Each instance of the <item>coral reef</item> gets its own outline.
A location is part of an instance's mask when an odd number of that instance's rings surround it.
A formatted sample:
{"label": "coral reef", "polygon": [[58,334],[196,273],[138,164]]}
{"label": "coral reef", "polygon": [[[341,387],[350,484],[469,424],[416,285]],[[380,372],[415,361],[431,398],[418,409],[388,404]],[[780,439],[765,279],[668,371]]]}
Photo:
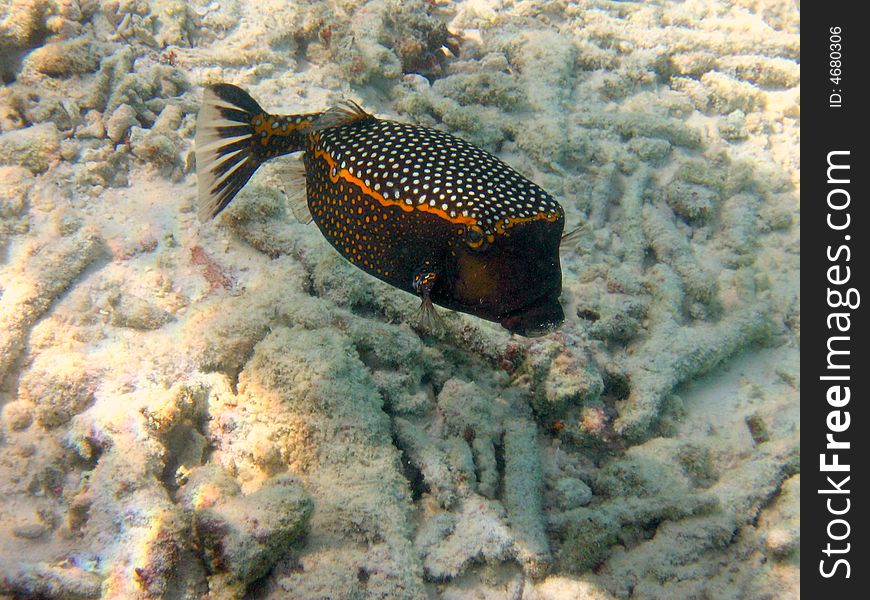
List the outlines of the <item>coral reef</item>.
{"label": "coral reef", "polygon": [[[193,545],[202,555],[209,577],[210,590],[238,589],[238,594],[242,595],[248,584],[266,575],[274,564],[305,532],[312,507],[311,499],[304,491],[303,486],[291,476],[278,476],[266,481],[256,492],[240,497],[238,486],[232,479],[202,467],[193,473],[180,491],[181,502],[193,515],[191,529],[194,539]],[[214,488],[220,487],[222,478],[226,480],[222,495],[213,493]]]}
{"label": "coral reef", "polygon": [[[797,597],[799,593],[799,197],[800,47],[798,10],[788,2],[520,3],[349,0],[338,2],[124,0],[12,2],[0,3],[0,398],[0,596],[58,598],[570,598]],[[559,198],[568,216],[562,251],[564,326],[541,339],[512,338],[499,326],[441,309],[436,320],[421,319],[418,301],[343,262],[316,230],[293,217],[293,156],[266,163],[215,222],[197,222],[193,138],[202,85],[219,81],[241,84],[269,111],[319,112],[345,96],[376,114],[447,130],[491,151]]]}
{"label": "coral reef", "polygon": [[0,376],[4,376],[23,349],[27,333],[33,324],[65,289],[78,278],[84,269],[99,256],[101,248],[98,234],[92,230],[84,230],[70,238],[57,240],[46,248],[36,242],[30,245],[15,273],[7,273],[9,278],[4,280],[3,295],[0,299]]}

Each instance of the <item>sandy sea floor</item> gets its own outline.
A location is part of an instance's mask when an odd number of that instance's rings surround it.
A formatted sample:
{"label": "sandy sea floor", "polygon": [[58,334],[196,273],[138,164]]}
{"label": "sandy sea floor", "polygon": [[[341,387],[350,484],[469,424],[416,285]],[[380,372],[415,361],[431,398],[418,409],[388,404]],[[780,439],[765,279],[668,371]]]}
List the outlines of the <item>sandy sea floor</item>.
{"label": "sandy sea floor", "polygon": [[[0,0],[0,524],[0,598],[541,599],[783,599],[799,597],[799,265],[800,40],[798,3],[773,0],[621,2],[408,1]],[[564,326],[535,340],[512,336],[495,324],[441,309],[442,323],[420,320],[417,301],[344,262],[313,225],[298,223],[289,207],[293,156],[264,165],[224,213],[208,224],[197,220],[193,133],[203,85],[222,81],[241,85],[269,111],[290,114],[319,111],[349,97],[379,116],[440,128],[482,146],[552,193],[564,206],[569,229],[581,227],[562,247]]]}

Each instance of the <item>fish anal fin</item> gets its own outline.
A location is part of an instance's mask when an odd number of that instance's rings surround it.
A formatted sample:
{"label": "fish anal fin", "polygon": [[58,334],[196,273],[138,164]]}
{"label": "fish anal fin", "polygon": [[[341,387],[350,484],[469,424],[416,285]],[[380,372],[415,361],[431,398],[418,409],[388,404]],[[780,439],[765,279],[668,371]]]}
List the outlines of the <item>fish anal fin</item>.
{"label": "fish anal fin", "polygon": [[443,323],[441,317],[436,310],[432,301],[431,296],[432,291],[438,280],[438,274],[432,262],[428,261],[416,272],[411,286],[421,299],[421,303],[418,313],[418,321],[427,326],[430,330]]}
{"label": "fish anal fin", "polygon": [[[303,224],[308,224],[313,220],[307,202],[307,182],[305,164],[302,156],[296,155],[275,163],[267,172],[263,180],[264,184],[278,191],[283,198],[282,208],[288,208],[297,221]],[[282,210],[282,218],[286,218],[286,211]]]}
{"label": "fish anal fin", "polygon": [[307,179],[304,162],[300,159],[295,159],[290,161],[288,168],[288,182],[289,192],[287,192],[288,203],[293,214],[300,223],[307,224],[313,220],[307,201],[307,189],[306,185]]}

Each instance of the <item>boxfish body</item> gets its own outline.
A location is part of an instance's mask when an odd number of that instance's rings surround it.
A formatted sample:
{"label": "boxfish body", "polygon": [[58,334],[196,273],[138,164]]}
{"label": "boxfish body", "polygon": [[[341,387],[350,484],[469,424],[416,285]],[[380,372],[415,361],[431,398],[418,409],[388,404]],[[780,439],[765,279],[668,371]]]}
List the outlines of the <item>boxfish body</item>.
{"label": "boxfish body", "polygon": [[439,130],[374,117],[354,103],[341,104],[322,113],[283,116],[266,113],[244,90],[226,83],[207,87],[197,121],[196,148],[200,218],[211,219],[227,206],[260,164],[273,157],[294,152],[303,152],[305,199],[293,211],[304,221],[313,220],[330,244],[355,266],[399,289],[419,296],[427,309],[434,304],[496,322],[515,334],[530,336],[546,333],[563,322],[559,249],[564,227],[564,210],[553,197],[494,156],[461,139]]}

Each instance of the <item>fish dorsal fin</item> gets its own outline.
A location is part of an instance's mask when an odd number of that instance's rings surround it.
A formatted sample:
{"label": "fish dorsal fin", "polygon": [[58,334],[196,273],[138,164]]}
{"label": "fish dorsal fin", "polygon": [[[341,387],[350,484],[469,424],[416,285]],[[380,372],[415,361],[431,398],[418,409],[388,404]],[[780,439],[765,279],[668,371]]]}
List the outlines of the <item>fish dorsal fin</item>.
{"label": "fish dorsal fin", "polygon": [[313,125],[315,131],[346,125],[372,117],[371,113],[367,113],[359,104],[352,100],[347,99],[341,101],[320,115]]}
{"label": "fish dorsal fin", "polygon": [[306,224],[310,223],[313,219],[309,209],[307,201],[306,174],[305,166],[302,160],[296,159],[291,161],[288,167],[289,173],[288,182],[291,190],[287,193],[288,203],[295,218],[301,223]]}

